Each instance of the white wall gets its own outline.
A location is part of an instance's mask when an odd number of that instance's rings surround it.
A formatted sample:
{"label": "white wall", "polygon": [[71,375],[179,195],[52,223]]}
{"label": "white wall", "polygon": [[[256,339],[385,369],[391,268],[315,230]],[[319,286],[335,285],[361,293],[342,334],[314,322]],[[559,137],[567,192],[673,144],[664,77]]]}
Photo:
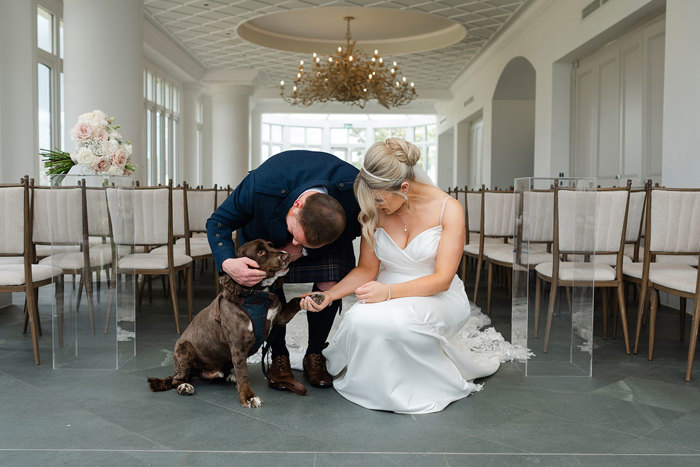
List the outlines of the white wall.
{"label": "white wall", "polygon": [[444,190],[454,185],[453,175],[454,171],[454,159],[453,155],[455,150],[454,132],[453,128],[438,135],[437,148],[439,161],[438,163],[437,186]]}
{"label": "white wall", "polygon": [[[539,0],[532,3],[455,81],[449,88],[455,98],[450,102],[437,104],[439,122],[445,120],[437,131],[441,132],[481,109],[484,121],[483,142],[483,182],[491,183],[492,100],[498,80],[507,64],[515,57],[524,57],[534,66],[536,74],[535,137],[534,145],[535,159],[534,176],[552,176],[561,171],[568,172],[569,147],[567,130],[570,99],[566,81],[571,79],[568,73],[573,61],[599,47],[639,22],[663,11],[664,2],[659,0],[618,0],[606,3],[585,19],[581,20],[581,12],[590,0]],[[470,105],[462,104],[472,98]]]}
{"label": "white wall", "polygon": [[700,29],[698,25],[700,18],[700,2],[684,0],[667,0],[666,24],[664,91],[663,139],[662,146],[662,183],[667,186],[682,187],[700,187],[700,84],[698,80],[700,73],[700,55],[697,51],[700,40]]}
{"label": "white wall", "polygon": [[535,100],[494,100],[493,105],[493,133],[491,165],[491,186],[503,189],[513,185],[513,178],[533,176],[534,167],[533,163],[535,114]]}

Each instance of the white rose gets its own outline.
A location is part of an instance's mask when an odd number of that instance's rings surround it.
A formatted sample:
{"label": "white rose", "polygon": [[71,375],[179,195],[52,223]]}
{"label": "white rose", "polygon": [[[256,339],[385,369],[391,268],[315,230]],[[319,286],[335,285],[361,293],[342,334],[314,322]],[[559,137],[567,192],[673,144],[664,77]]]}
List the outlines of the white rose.
{"label": "white rose", "polygon": [[108,140],[102,142],[101,147],[102,153],[105,155],[111,155],[115,153],[119,148],[119,143],[114,139],[110,137]]}
{"label": "white rose", "polygon": [[110,175],[123,175],[123,169],[117,166],[113,165],[108,169],[107,173]]}
{"label": "white rose", "polygon": [[117,139],[115,140],[123,141],[123,138],[120,132],[116,130],[113,130],[110,135],[110,138]]}
{"label": "white rose", "polygon": [[83,147],[78,150],[76,158],[78,164],[90,166],[95,158],[95,156],[91,150],[85,147]]}
{"label": "white rose", "polygon": [[71,155],[70,156],[72,161],[77,164],[78,162],[77,152],[73,152],[69,154]]}
{"label": "white rose", "polygon": [[128,156],[131,156],[132,154],[133,148],[131,144],[125,144],[124,147]]}
{"label": "white rose", "polygon": [[92,126],[94,128],[103,128],[107,126],[107,115],[100,110],[94,110],[88,114],[88,121]]}

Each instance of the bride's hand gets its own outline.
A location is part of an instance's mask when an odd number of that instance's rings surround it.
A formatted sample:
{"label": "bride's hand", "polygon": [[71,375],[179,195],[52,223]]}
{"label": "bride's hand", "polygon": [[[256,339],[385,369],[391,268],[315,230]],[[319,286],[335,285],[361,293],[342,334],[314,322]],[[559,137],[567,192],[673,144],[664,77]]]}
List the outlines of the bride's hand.
{"label": "bride's hand", "polygon": [[357,288],[355,293],[360,303],[374,303],[384,301],[389,297],[389,285],[374,281],[370,281]]}
{"label": "bride's hand", "polygon": [[[306,293],[301,295],[300,307],[307,311],[314,312],[318,312],[326,308],[334,300],[329,293],[323,292],[313,292],[311,293]],[[314,299],[313,296],[317,296],[317,300]],[[321,299],[322,297],[322,301],[316,301]]]}

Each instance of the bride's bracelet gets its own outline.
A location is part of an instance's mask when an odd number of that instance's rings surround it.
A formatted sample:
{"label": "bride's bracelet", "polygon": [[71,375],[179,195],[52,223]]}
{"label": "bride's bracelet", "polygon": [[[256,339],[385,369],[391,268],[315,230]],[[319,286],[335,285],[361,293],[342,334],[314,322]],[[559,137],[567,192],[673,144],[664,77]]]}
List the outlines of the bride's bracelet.
{"label": "bride's bracelet", "polygon": [[387,301],[389,301],[391,298],[391,284],[387,284],[388,288],[388,296],[386,300]]}

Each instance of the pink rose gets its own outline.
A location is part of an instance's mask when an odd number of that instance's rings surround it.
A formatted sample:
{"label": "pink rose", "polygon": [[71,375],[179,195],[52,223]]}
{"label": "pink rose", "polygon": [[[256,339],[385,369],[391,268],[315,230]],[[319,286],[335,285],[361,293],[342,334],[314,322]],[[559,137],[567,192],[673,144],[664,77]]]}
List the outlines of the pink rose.
{"label": "pink rose", "polygon": [[111,163],[116,166],[120,168],[124,168],[127,162],[128,157],[125,150],[123,148],[119,148],[111,157]]}
{"label": "pink rose", "polygon": [[74,126],[73,130],[76,140],[81,141],[87,141],[91,139],[93,135],[93,128],[89,123],[85,122],[79,122]]}
{"label": "pink rose", "polygon": [[93,161],[91,165],[91,168],[97,172],[105,172],[109,169],[110,165],[110,162],[108,157],[98,157],[93,160]]}
{"label": "pink rose", "polygon": [[108,135],[107,131],[103,128],[98,128],[94,133],[94,137],[99,141],[103,141],[107,140],[108,136]]}

